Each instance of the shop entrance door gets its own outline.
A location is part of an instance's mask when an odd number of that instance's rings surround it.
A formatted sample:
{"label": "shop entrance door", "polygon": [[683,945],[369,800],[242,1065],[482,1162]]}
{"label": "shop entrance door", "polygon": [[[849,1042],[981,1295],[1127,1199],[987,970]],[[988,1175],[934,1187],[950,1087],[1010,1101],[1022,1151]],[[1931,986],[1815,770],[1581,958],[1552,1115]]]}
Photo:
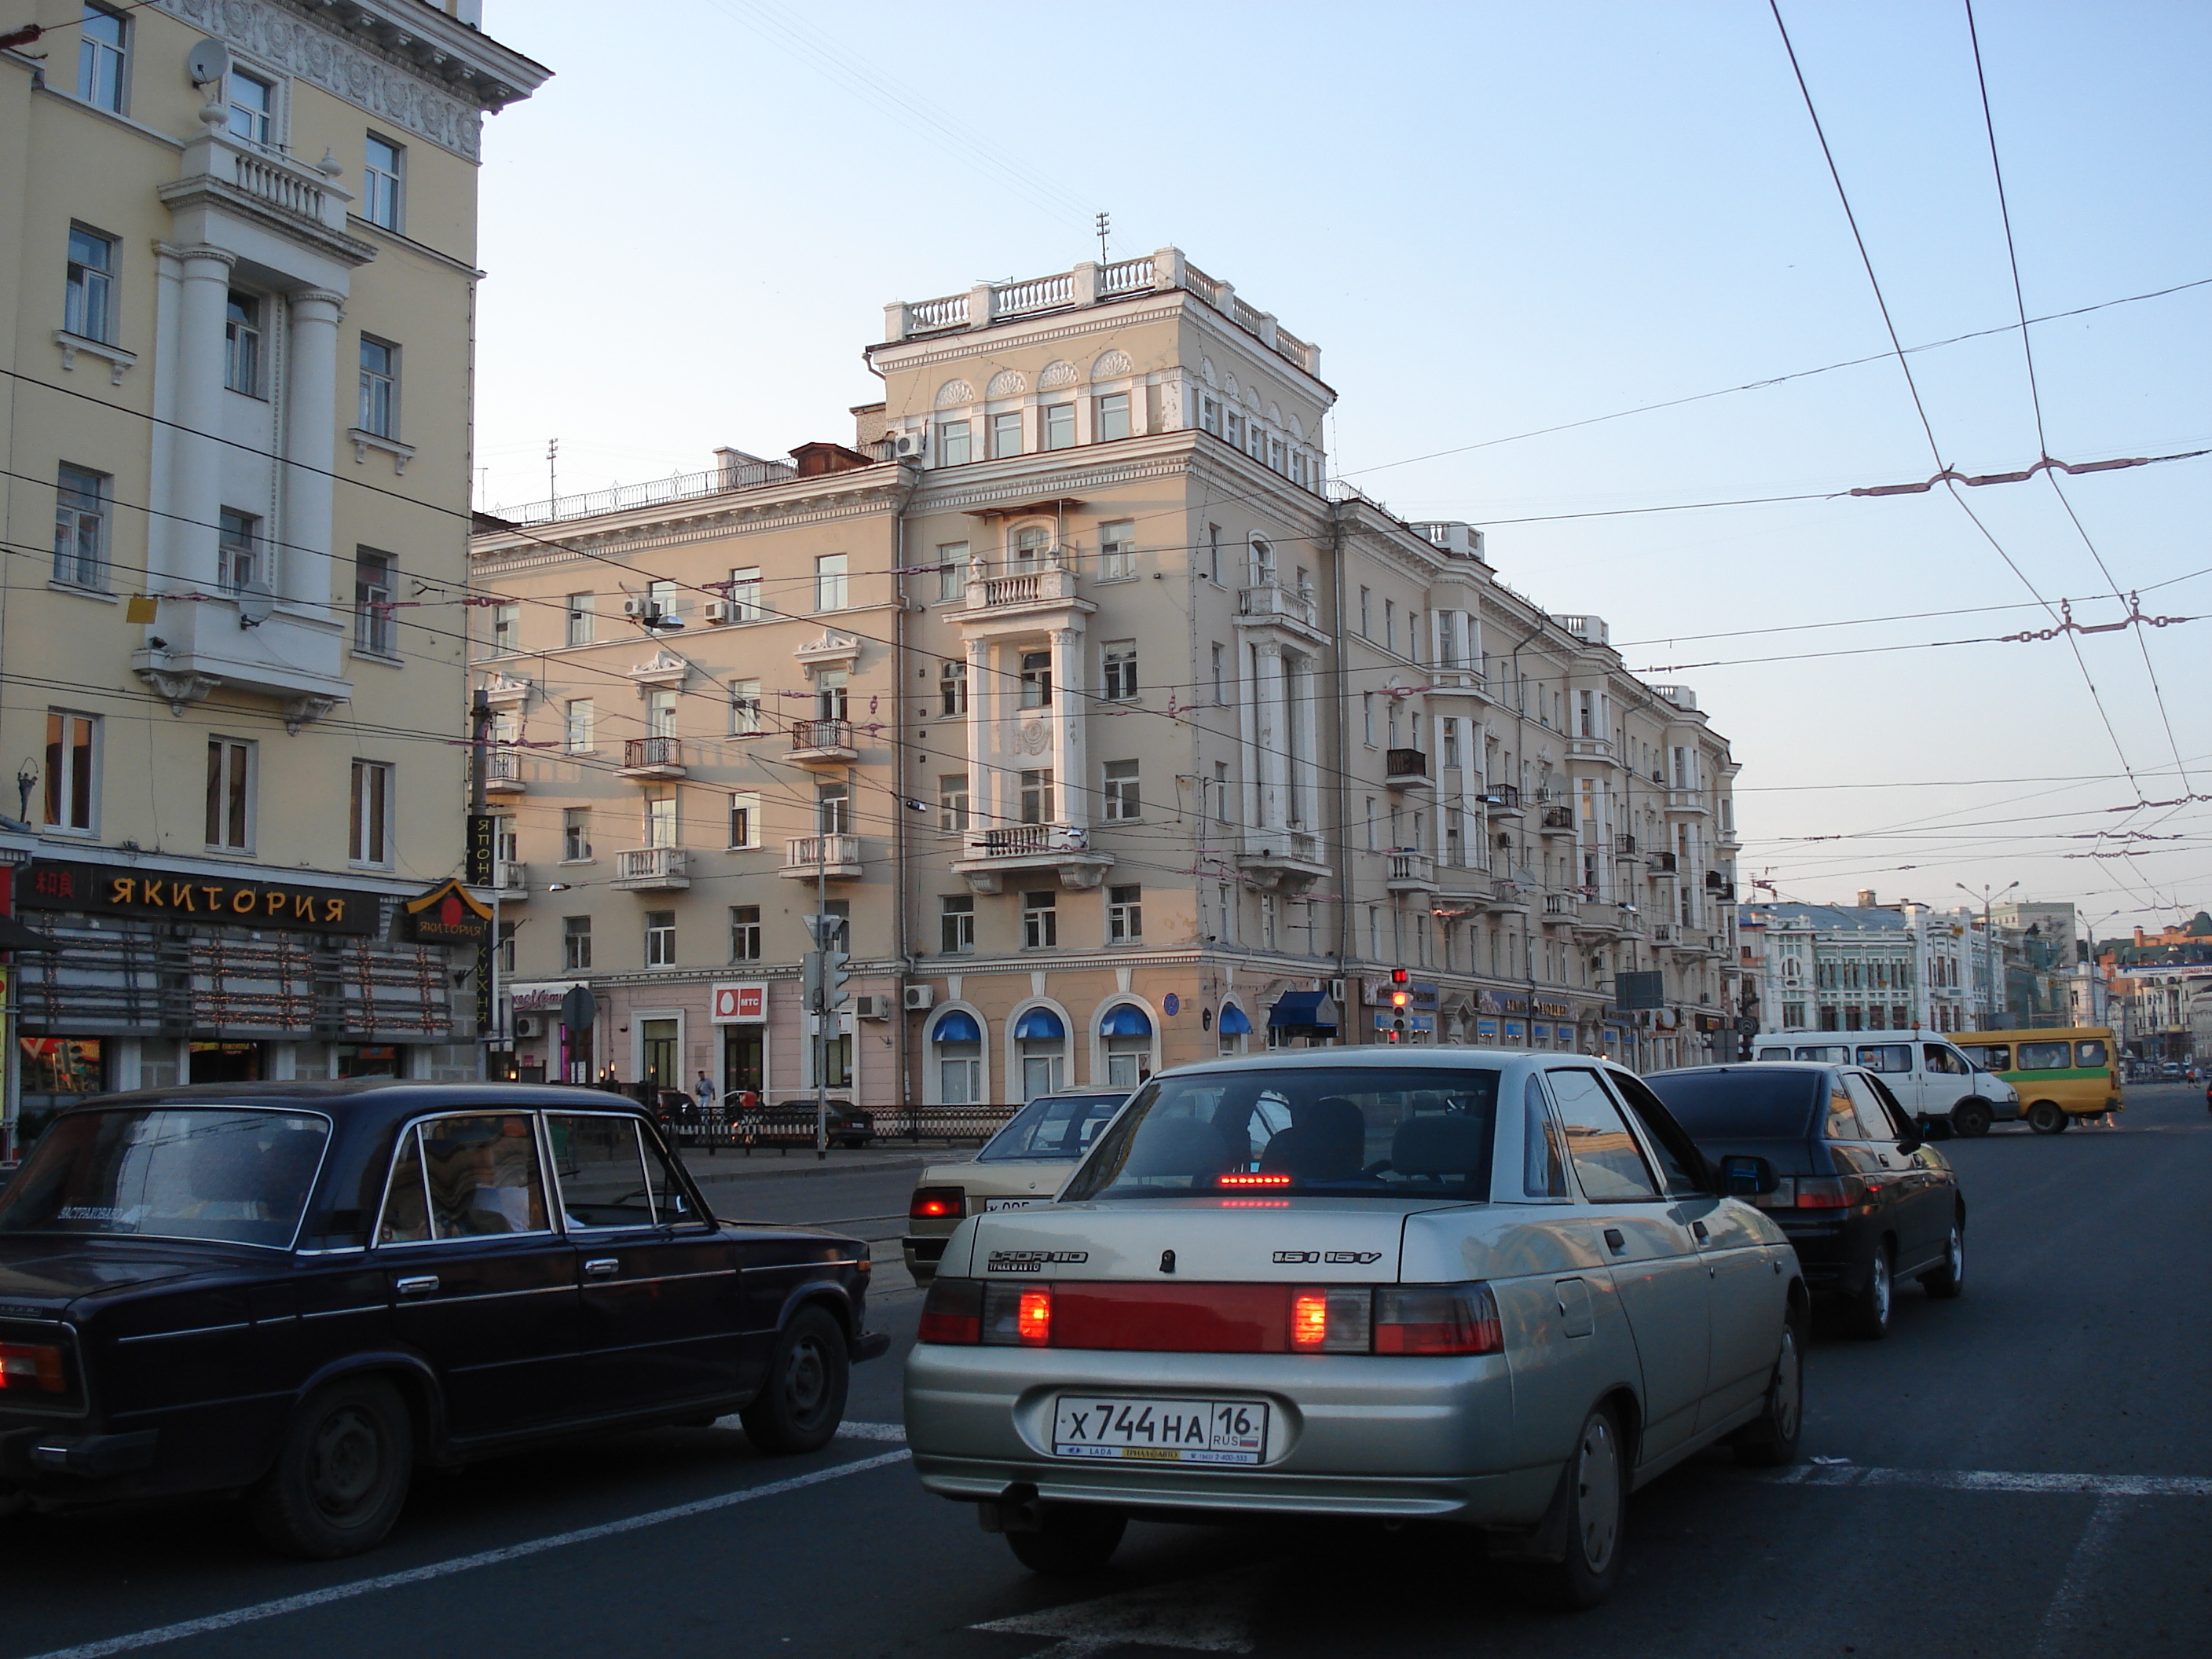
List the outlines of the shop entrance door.
{"label": "shop entrance door", "polygon": [[745,1089],[762,1093],[765,1087],[765,1025],[740,1025],[725,1028],[722,1091],[725,1100]]}
{"label": "shop entrance door", "polygon": [[678,1022],[673,1019],[652,1019],[641,1022],[642,1029],[641,1049],[641,1080],[658,1087],[682,1088],[678,1032]]}
{"label": "shop entrance door", "polygon": [[190,1083],[234,1083],[261,1080],[266,1074],[264,1045],[259,1043],[191,1041],[190,1044]]}

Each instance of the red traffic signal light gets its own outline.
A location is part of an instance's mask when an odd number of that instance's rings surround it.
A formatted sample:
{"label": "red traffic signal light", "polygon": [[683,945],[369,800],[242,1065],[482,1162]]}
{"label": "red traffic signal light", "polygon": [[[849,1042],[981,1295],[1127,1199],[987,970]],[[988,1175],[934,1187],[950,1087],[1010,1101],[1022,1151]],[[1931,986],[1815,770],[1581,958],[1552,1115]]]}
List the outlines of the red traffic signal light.
{"label": "red traffic signal light", "polygon": [[1390,1000],[1393,1009],[1402,1010],[1408,1006],[1410,1002],[1410,994],[1401,990],[1392,992]]}
{"label": "red traffic signal light", "polygon": [[1401,968],[1392,969],[1390,975],[1390,981],[1395,986],[1404,986],[1409,983],[1409,970]]}

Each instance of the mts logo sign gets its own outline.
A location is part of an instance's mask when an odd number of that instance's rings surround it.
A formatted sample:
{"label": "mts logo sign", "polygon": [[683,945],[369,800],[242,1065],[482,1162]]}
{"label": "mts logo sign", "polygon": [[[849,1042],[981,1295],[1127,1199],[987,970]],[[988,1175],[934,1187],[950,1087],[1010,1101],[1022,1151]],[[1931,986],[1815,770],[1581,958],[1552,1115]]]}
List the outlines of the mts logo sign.
{"label": "mts logo sign", "polygon": [[715,984],[712,988],[711,1021],[717,1024],[765,1023],[767,1016],[768,987],[764,982]]}

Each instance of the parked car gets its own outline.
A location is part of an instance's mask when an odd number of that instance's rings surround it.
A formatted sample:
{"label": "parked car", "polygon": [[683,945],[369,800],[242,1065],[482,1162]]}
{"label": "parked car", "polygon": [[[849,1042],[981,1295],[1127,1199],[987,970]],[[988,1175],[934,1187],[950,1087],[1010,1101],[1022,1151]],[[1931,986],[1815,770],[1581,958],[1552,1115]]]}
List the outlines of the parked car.
{"label": "parked car", "polygon": [[917,1285],[929,1283],[949,1237],[968,1213],[1048,1203],[1100,1132],[1130,1097],[1126,1090],[1042,1095],[1030,1103],[993,1136],[971,1160],[928,1166],[921,1171],[910,1200],[908,1231],[902,1243],[908,1267]]}
{"label": "parked car", "polygon": [[1928,1030],[1850,1033],[1787,1031],[1756,1037],[1752,1057],[1759,1061],[1803,1061],[1856,1066],[1881,1075],[1891,1095],[1911,1117],[1948,1117],[1955,1133],[1970,1137],[1985,1134],[1993,1121],[2018,1121],[2025,1114],[2021,1094],[2009,1080],[1993,1074],[2005,1067],[1984,1065],[1983,1054],[1966,1040]]}
{"label": "parked car", "polygon": [[[1753,1463],[1793,1460],[1800,1431],[1806,1291],[1785,1234],[1765,1212],[1717,1191],[1722,1179],[1633,1073],[1602,1059],[1468,1048],[1289,1051],[1182,1067],[1152,1079],[1103,1133],[1053,1205],[969,1215],[951,1239],[929,1291],[905,1380],[908,1440],[926,1489],[968,1504],[1036,1571],[1086,1571],[1110,1557],[1131,1515],[1228,1520],[1285,1515],[1449,1521],[1481,1529],[1492,1554],[1524,1563],[1531,1590],[1556,1606],[1593,1606],[1616,1580],[1626,1495],[1722,1439]],[[1759,1161],[1746,1158],[1726,1178],[1757,1187]]]}
{"label": "parked car", "polygon": [[613,1093],[523,1085],[434,1085],[373,1080],[204,1085],[106,1097],[61,1114],[0,1197],[0,1507],[61,1509],[146,1497],[240,1492],[266,1540],[301,1555],[337,1558],[374,1547],[394,1524],[416,1466],[455,1464],[576,1430],[710,1420],[734,1411],[762,1450],[802,1453],[826,1444],[842,1419],[849,1363],[883,1353],[888,1340],[865,1328],[869,1249],[861,1241],[818,1231],[719,1224],[641,1105]]}
{"label": "parked car", "polygon": [[1948,1138],[1951,1125],[1941,1115],[1917,1121],[1903,1110],[1883,1079],[1858,1067],[1769,1062],[1692,1068],[1655,1073],[1645,1080],[1711,1161],[1747,1155],[1766,1160],[1778,1178],[1774,1190],[1753,1198],[1788,1235],[1814,1295],[1840,1302],[1845,1322],[1856,1336],[1878,1340],[1890,1330],[1895,1284],[1915,1278],[1932,1298],[1956,1298],[1964,1288],[1967,1206],[1954,1169],[1927,1140]]}

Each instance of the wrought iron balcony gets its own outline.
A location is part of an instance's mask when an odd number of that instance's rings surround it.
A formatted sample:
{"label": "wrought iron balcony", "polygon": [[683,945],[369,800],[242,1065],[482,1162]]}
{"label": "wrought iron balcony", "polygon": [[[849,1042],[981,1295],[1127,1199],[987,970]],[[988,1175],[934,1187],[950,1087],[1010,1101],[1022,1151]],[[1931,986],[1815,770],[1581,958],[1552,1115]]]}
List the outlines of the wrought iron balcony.
{"label": "wrought iron balcony", "polygon": [[513,749],[495,747],[487,750],[484,757],[486,793],[493,794],[514,795],[526,793],[526,786],[521,775],[520,752]]}
{"label": "wrought iron balcony", "polygon": [[624,760],[618,775],[628,777],[649,780],[682,779],[687,773],[682,762],[679,739],[673,737],[658,736],[626,739],[624,748]]}
{"label": "wrought iron balcony", "polygon": [[1424,751],[1408,748],[1393,748],[1386,750],[1386,787],[1401,789],[1431,787],[1427,756]]}
{"label": "wrought iron balcony", "polygon": [[1572,835],[1576,828],[1573,809],[1566,806],[1547,806],[1541,810],[1540,831],[1547,835]]}
{"label": "wrought iron balcony", "polygon": [[789,759],[801,763],[851,763],[858,759],[851,721],[841,719],[794,720],[792,726]]}

